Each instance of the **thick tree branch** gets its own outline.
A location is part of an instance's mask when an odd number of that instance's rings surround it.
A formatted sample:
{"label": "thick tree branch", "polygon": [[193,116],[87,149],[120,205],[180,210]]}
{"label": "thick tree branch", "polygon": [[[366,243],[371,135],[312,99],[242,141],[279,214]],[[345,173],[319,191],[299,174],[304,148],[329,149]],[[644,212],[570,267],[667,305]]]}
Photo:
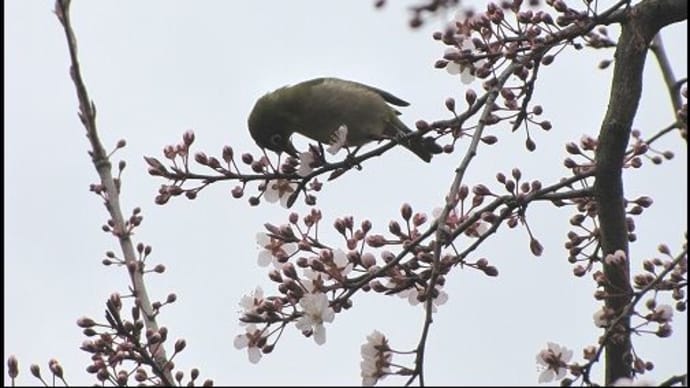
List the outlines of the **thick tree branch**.
{"label": "thick tree branch", "polygon": [[[687,0],[645,0],[629,10],[626,19],[622,24],[622,31],[617,45],[609,105],[601,127],[596,158],[596,177],[594,192],[598,204],[601,242],[603,256],[621,249],[628,255],[628,238],[622,177],[622,167],[633,121],[635,117],[641,94],[643,70],[649,43],[662,27],[675,22],[687,19]],[[606,306],[619,313],[628,305],[632,294],[629,276],[629,265],[627,261],[625,266],[604,265],[604,272],[608,281]],[[631,345],[629,333],[620,341],[610,341],[606,346],[606,367],[605,380],[608,385],[622,377],[631,377]],[[629,327],[630,321],[629,316],[620,321],[624,329]]]}

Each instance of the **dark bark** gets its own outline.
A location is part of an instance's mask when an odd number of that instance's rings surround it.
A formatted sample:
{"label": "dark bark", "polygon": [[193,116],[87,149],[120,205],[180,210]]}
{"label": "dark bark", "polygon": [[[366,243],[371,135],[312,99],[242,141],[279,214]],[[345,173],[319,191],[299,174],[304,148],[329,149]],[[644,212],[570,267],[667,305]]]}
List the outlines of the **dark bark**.
{"label": "dark bark", "polygon": [[[640,101],[644,65],[650,42],[660,29],[669,24],[687,19],[687,0],[645,0],[627,11],[626,17],[622,23],[622,31],[617,45],[609,105],[601,127],[596,158],[596,181],[594,189],[595,198],[598,204],[602,256],[622,249],[628,256],[628,240],[622,176],[622,169],[632,125]],[[630,317],[626,317],[620,322],[621,330],[620,335],[612,335],[605,349],[605,359],[606,367],[605,380],[607,385],[622,377],[632,377],[630,327]],[[629,260],[621,265],[604,265],[604,272],[608,281],[606,289],[609,296],[605,304],[619,315],[631,299],[630,273]]]}

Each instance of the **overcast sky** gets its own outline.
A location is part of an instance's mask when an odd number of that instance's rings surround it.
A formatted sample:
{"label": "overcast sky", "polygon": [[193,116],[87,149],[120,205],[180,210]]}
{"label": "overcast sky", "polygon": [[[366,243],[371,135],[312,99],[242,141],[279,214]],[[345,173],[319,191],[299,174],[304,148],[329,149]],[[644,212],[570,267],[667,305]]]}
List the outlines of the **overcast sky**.
{"label": "overcast sky", "polygon": [[[450,95],[462,102],[466,84],[432,65],[445,51],[430,35],[442,27],[442,18],[415,32],[407,27],[408,14],[401,3],[376,11],[372,1],[238,1],[74,1],[72,15],[85,81],[98,110],[98,129],[109,150],[122,137],[129,144],[113,158],[129,163],[123,176],[122,203],[128,214],[135,205],[143,209],[144,221],[133,238],[154,247],[149,262],[166,264],[166,274],[146,277],[150,293],[158,300],[175,291],[179,301],[163,310],[159,322],[169,328],[171,339],[186,338],[188,346],[175,362],[182,371],[199,366],[203,377],[221,384],[304,385],[359,384],[360,346],[375,328],[387,335],[393,348],[408,351],[418,342],[424,313],[404,300],[370,293],[356,295],[354,306],[327,325],[327,343],[320,347],[292,326],[283,335],[274,352],[255,365],[248,363],[246,352],[233,349],[233,338],[242,331],[237,322],[240,297],[260,284],[269,295],[277,291],[258,265],[255,236],[265,222],[285,224],[289,211],[273,203],[254,207],[229,195],[235,184],[221,183],[204,190],[194,202],[179,197],[163,207],[152,203],[162,180],[149,176],[142,156],[161,157],[164,145],[177,143],[186,129],[196,132],[195,149],[219,156],[223,145],[232,145],[237,152],[258,152],[246,128],[246,118],[256,98],[280,86],[319,76],[335,76],[375,85],[411,102],[400,117],[411,127],[416,120],[450,118],[442,103]],[[63,33],[52,11],[53,1],[5,1],[5,361],[11,353],[19,357],[21,383],[34,383],[27,370],[30,363],[39,363],[46,374],[48,359],[59,358],[72,385],[96,382],[83,371],[90,357],[78,349],[84,338],[75,322],[81,315],[103,320],[104,302],[112,292],[127,293],[127,271],[100,265],[106,250],[117,251],[116,240],[99,229],[108,217],[100,199],[87,190],[98,179],[87,154],[88,144],[76,114],[78,105],[68,71],[68,54]],[[580,360],[582,347],[594,344],[601,333],[593,327],[592,315],[597,309],[591,277],[574,278],[563,245],[572,209],[530,206],[530,227],[546,248],[541,258],[532,257],[525,228],[502,229],[472,257],[486,257],[499,268],[500,277],[490,279],[473,270],[456,270],[447,277],[446,289],[451,299],[436,313],[427,350],[426,381],[429,385],[536,384],[536,353],[550,341],[569,347]],[[524,134],[499,126],[488,131],[500,137],[498,145],[482,148],[465,176],[468,184],[484,183],[496,189],[494,175],[520,166],[524,177],[550,183],[564,175],[565,142],[596,134],[606,108],[611,70],[597,71],[598,61],[612,57],[612,51],[565,51],[553,65],[542,69],[533,102],[542,104],[554,127],[549,133],[533,130],[538,152],[524,152]],[[325,218],[321,236],[333,245],[340,242],[330,226],[335,218],[347,215],[370,219],[379,233],[387,233],[388,220],[397,219],[403,201],[428,214],[442,204],[464,147],[462,143],[455,154],[439,156],[428,166],[400,147],[325,185],[317,200]],[[659,142],[657,148],[673,150],[677,157],[661,165],[625,173],[628,198],[650,195],[656,202],[637,222],[638,242],[632,243],[633,271],[639,272],[641,259],[655,256],[657,243],[665,242],[677,253],[687,227],[687,146],[674,134]],[[658,381],[687,371],[687,317],[676,312],[671,339],[633,338],[638,355],[657,364],[649,378]],[[672,112],[656,63],[649,55],[644,92],[635,126],[649,135],[673,121]],[[663,35],[677,77],[685,77],[687,36],[685,23],[668,28]],[[305,215],[309,208],[299,199],[293,210]],[[405,380],[389,377],[382,384],[400,384]],[[412,358],[396,358],[397,362],[411,367]]]}

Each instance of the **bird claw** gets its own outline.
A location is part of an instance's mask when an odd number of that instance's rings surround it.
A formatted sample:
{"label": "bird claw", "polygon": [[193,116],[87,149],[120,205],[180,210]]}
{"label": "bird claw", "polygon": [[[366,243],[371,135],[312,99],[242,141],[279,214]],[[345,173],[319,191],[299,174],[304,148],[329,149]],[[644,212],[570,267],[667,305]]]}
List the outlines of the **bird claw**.
{"label": "bird claw", "polygon": [[356,155],[356,153],[363,147],[361,146],[357,146],[354,151],[350,151],[350,149],[349,148],[345,148],[347,155],[344,161],[348,166],[351,166],[355,168],[360,171],[361,171],[363,167],[362,167],[360,163],[355,161]]}

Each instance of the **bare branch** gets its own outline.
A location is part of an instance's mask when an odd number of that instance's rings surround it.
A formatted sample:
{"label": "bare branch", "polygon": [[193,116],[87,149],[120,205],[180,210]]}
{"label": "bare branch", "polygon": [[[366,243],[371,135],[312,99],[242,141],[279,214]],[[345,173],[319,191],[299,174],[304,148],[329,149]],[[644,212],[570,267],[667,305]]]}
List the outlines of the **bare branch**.
{"label": "bare branch", "polygon": [[[120,192],[112,173],[112,168],[108,155],[99,138],[96,125],[96,112],[95,105],[89,96],[82,76],[78,58],[76,37],[71,24],[69,9],[70,0],[57,0],[55,4],[55,11],[64,30],[69,50],[71,64],[70,73],[75,86],[79,103],[79,116],[85,128],[91,147],[92,161],[96,169],[105,192],[105,204],[113,223],[113,234],[117,236],[127,265],[123,268],[136,268],[137,270],[129,271],[133,292],[143,313],[143,318],[147,329],[158,332],[158,325],[155,318],[154,311],[143,280],[143,268],[138,261],[131,236],[127,229],[119,198]],[[163,385],[172,385],[174,381],[169,369],[165,368],[167,358],[162,346],[155,356],[158,367],[157,374],[162,380]]]}

